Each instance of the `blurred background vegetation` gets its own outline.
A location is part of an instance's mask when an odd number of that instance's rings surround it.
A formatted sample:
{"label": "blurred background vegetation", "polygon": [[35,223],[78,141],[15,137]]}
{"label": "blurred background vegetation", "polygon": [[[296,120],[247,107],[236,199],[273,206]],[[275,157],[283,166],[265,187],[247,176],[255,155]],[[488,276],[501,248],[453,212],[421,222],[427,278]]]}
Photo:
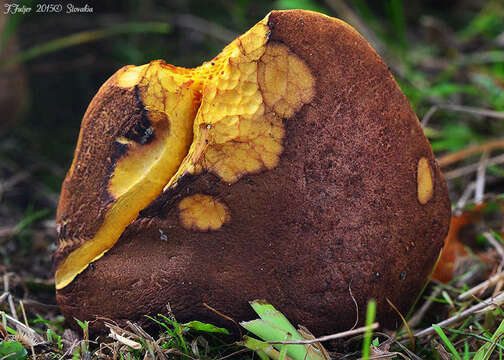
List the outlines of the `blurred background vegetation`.
{"label": "blurred background vegetation", "polygon": [[[235,37],[248,29],[273,9],[300,8],[319,11],[342,19],[354,26],[374,47],[387,63],[420,119],[438,157],[480,144],[495,143],[484,151],[485,197],[491,201],[502,198],[504,179],[502,151],[504,131],[504,0],[453,0],[449,1],[393,0],[376,1],[366,0],[235,0],[198,1],[194,0],[143,0],[86,2],[93,12],[67,14],[65,1],[61,13],[35,13],[36,5],[49,2],[0,0],[0,142],[0,274],[13,271],[24,280],[21,296],[42,286],[52,289],[50,253],[54,248],[54,219],[61,183],[71,162],[82,117],[93,96],[108,77],[126,64],[142,64],[158,58],[179,66],[192,67],[212,58]],[[481,150],[458,157],[461,162],[446,165],[452,202],[457,204],[477,178],[477,167],[481,168]],[[15,2],[34,9],[29,13],[4,14],[6,5]],[[73,1],[75,7],[85,7],[86,1]],[[496,217],[494,228],[502,226],[502,218]],[[476,202],[463,199],[463,206]],[[54,298],[47,296],[46,303],[54,303]]]}

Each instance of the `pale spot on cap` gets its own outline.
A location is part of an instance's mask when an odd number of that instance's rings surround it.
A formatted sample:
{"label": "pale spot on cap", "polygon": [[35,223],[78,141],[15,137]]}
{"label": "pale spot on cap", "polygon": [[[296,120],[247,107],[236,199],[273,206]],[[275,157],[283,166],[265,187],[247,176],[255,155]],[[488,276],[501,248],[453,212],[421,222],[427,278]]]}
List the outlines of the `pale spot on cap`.
{"label": "pale spot on cap", "polygon": [[179,204],[179,212],[180,220],[184,228],[193,230],[202,231],[217,230],[221,228],[224,223],[230,221],[230,213],[228,207],[223,203],[209,195],[199,194],[195,194],[181,200]]}
{"label": "pale spot on cap", "polygon": [[417,172],[417,185],[418,199],[421,204],[425,204],[432,198],[433,194],[433,183],[432,172],[428,161],[424,156],[418,161]]}

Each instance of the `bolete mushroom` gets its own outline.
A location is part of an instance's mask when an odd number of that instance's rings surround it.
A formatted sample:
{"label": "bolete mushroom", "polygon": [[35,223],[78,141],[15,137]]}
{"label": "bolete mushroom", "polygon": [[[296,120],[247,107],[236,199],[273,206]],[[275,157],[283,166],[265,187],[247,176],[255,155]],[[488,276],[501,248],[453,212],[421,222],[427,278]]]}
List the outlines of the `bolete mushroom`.
{"label": "bolete mushroom", "polygon": [[[158,60],[142,66],[126,66],[114,74],[100,89],[84,115],[74,160],[63,185],[57,215],[58,247],[54,256],[57,299],[67,319],[91,320],[100,317],[119,321],[146,322],[144,315],[163,312],[168,302],[179,320],[197,319],[222,323],[220,318],[203,306],[204,302],[241,321],[253,317],[247,301],[259,298],[269,300],[293,322],[302,323],[318,334],[350,328],[356,320],[355,299],[361,312],[369,298],[377,299],[379,320],[385,325],[394,326],[396,317],[386,302],[387,298],[404,314],[421,288],[440,251],[450,220],[450,206],[444,181],[418,120],[382,59],[354,29],[342,21],[310,11],[274,11],[224,49],[217,57],[195,69],[179,68]],[[100,321],[91,324],[99,329]]]}

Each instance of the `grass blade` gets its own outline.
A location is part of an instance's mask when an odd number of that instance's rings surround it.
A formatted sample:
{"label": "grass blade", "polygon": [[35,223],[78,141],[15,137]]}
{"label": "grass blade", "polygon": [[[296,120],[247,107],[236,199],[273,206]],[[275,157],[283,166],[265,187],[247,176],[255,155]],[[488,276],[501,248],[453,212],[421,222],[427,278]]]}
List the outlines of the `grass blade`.
{"label": "grass blade", "polygon": [[255,300],[250,302],[251,306],[261,319],[267,322],[272,324],[277,327],[283,329],[291,334],[291,340],[302,340],[303,338],[295,328],[283,314],[277,310],[272,305],[267,302],[263,300]]}
{"label": "grass blade", "polygon": [[[258,319],[240,323],[244,328],[265,341],[284,341],[287,339],[292,339],[292,335],[287,331],[272,324],[271,323],[261,319]],[[288,356],[295,360],[323,360],[322,356],[318,357],[308,353],[305,344],[290,344],[285,346],[286,350]],[[282,344],[273,344],[274,347],[279,350],[282,348]]]}
{"label": "grass blade", "polygon": [[182,324],[181,324],[183,328],[186,328],[198,331],[210,333],[219,333],[229,335],[229,331],[227,329],[215,326],[215,325],[198,321],[190,321],[190,322]]}
{"label": "grass blade", "polygon": [[121,24],[104,29],[80,32],[44,43],[33,47],[8,58],[3,64],[0,64],[0,68],[4,68],[33,59],[42,55],[58,51],[62,49],[78,45],[103,39],[109,37],[124,34],[141,33],[139,34],[150,33],[160,33],[164,34],[169,33],[170,29],[169,24],[160,22],[130,22]]}
{"label": "grass blade", "polygon": [[[262,341],[252,338],[248,336],[244,336],[242,341],[239,344],[248,348],[256,352],[261,359],[261,360],[265,360],[269,358],[276,360],[280,359],[280,352],[275,349],[272,345]],[[263,357],[266,356],[266,358]]]}
{"label": "grass blade", "polygon": [[496,342],[500,340],[504,333],[504,320],[503,320],[492,336],[490,340],[492,342],[488,342],[483,345],[476,353],[473,359],[476,360],[488,360],[492,354],[496,347]]}
{"label": "grass blade", "polygon": [[411,343],[411,348],[414,353],[415,350],[415,339],[412,332],[411,328],[409,326],[407,321],[396,306],[387,298],[385,299],[388,303],[401,319],[403,323],[403,325],[406,329]]}
{"label": "grass blade", "polygon": [[[284,343],[281,347],[279,354],[279,360],[284,360],[286,359],[287,349],[287,345],[285,344]],[[290,339],[285,339],[288,340]]]}
{"label": "grass blade", "polygon": [[456,360],[461,360],[461,358],[457,351],[452,343],[444,333],[442,329],[437,325],[433,324],[435,325],[432,325],[435,331],[448,348],[451,353],[452,353]]}
{"label": "grass blade", "polygon": [[372,328],[370,328],[374,321],[376,314],[376,303],[374,300],[370,300],[368,303],[366,315],[366,326],[369,328],[364,332],[364,337],[362,353],[362,360],[368,360],[370,356],[370,349],[372,333]]}
{"label": "grass blade", "polygon": [[[285,330],[290,336],[289,340],[303,340],[305,339],[296,329],[285,316],[272,305],[264,300],[255,300],[250,302],[251,306],[261,319],[278,328]],[[326,359],[316,346],[310,345],[302,345],[306,350],[303,356],[303,360],[306,355],[306,351],[309,355],[305,358],[314,360],[319,359]],[[277,350],[282,347],[277,346]],[[300,348],[300,345],[294,345]]]}

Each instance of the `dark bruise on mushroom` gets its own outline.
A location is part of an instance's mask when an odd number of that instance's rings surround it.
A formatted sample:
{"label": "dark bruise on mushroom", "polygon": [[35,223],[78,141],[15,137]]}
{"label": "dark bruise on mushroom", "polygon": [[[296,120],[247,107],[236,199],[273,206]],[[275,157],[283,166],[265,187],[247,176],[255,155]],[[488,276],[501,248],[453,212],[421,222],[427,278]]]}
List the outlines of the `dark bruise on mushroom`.
{"label": "dark bruise on mushroom", "polygon": [[[370,297],[378,301],[380,322],[392,328],[398,320],[386,301],[386,297],[402,312],[406,312],[422,286],[442,246],[448,228],[450,209],[445,183],[416,116],[383,61],[353,28],[341,21],[311,11],[275,11],[225,48],[214,60],[194,69],[182,69],[157,60],[143,66],[127,66],[117,72],[101,87],[84,116],[74,161],[63,185],[57,218],[60,231],[55,259],[57,298],[66,317],[91,320],[97,317],[144,322],[144,315],[162,312],[168,302],[179,320],[199,319],[221,323],[221,319],[202,305],[206,303],[241,321],[251,317],[248,300],[266,298],[294,322],[305,325],[317,334],[347,329],[353,325],[356,317],[349,285],[361,312]],[[91,324],[95,330],[104,326],[98,321]]]}

